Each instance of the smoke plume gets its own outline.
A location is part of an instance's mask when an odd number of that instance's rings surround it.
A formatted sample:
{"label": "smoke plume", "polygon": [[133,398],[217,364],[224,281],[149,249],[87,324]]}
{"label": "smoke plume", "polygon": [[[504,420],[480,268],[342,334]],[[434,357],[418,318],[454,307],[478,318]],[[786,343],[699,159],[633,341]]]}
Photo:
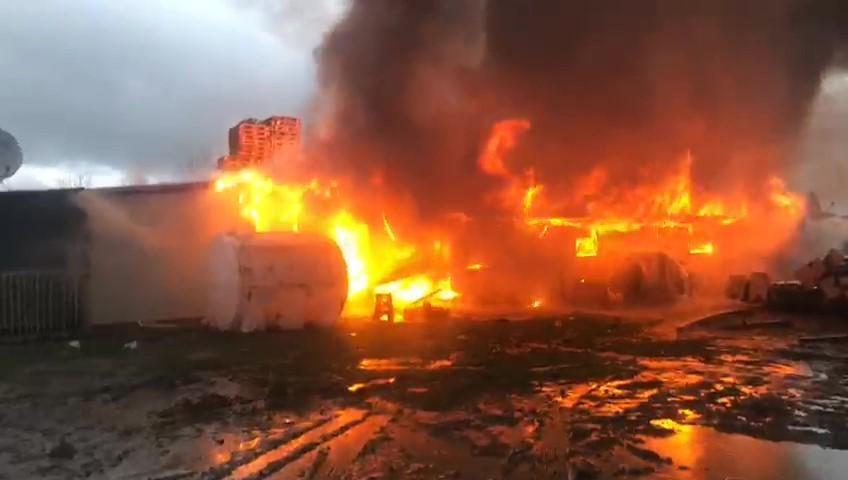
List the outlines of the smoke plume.
{"label": "smoke plume", "polygon": [[507,161],[516,172],[532,167],[538,177],[563,189],[594,166],[605,166],[614,181],[628,182],[647,170],[664,167],[688,150],[695,159],[693,171],[697,184],[713,189],[745,185],[787,168],[788,153],[826,71],[844,57],[848,32],[848,3],[841,0],[612,0],[540,2],[521,0],[430,0],[424,1],[358,0],[326,38],[318,53],[320,81],[320,132],[311,144],[317,152],[333,152],[331,166],[410,195],[424,214],[444,212],[479,197],[496,178],[479,173],[476,160],[487,131],[496,120],[513,117],[529,119],[533,126]]}

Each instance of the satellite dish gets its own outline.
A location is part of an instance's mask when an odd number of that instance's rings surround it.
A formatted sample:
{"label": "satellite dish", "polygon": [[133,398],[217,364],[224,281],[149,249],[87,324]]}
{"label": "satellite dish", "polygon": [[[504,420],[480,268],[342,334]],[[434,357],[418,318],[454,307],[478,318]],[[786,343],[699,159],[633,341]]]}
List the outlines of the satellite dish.
{"label": "satellite dish", "polygon": [[23,159],[22,151],[17,141],[14,136],[0,128],[0,182],[14,175],[21,166]]}

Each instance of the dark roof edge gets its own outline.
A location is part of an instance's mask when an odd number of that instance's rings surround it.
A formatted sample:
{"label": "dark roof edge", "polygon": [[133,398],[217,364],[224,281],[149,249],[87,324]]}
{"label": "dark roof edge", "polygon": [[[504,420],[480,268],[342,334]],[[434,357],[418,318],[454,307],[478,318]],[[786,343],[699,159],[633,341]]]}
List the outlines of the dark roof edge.
{"label": "dark roof edge", "polygon": [[214,181],[206,181],[178,183],[166,183],[147,185],[118,186],[112,187],[84,188],[70,188],[15,190],[0,191],[0,197],[6,196],[45,195],[73,194],[88,191],[108,195],[128,195],[179,192],[209,189]]}
{"label": "dark roof edge", "polygon": [[166,183],[147,185],[120,186],[114,187],[91,188],[84,190],[111,195],[127,195],[138,194],[161,193],[178,192],[209,189],[212,185],[214,181],[206,181],[175,183]]}

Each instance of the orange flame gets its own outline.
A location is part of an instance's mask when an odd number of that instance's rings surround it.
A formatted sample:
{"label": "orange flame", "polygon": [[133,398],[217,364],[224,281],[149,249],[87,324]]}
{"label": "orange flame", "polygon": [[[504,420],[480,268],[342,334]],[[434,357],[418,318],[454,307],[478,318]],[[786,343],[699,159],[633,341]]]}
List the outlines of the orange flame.
{"label": "orange flame", "polygon": [[493,127],[478,161],[481,170],[487,174],[494,176],[507,176],[511,174],[505,165],[503,158],[506,153],[514,148],[517,144],[519,137],[531,127],[530,122],[523,119],[511,119],[498,122]]}
{"label": "orange flame", "polygon": [[[642,235],[649,243],[651,236],[658,238],[666,232],[677,231],[689,235],[710,236],[718,234],[715,226],[729,226],[749,217],[748,201],[743,200],[730,204],[727,199],[705,198],[699,204],[691,178],[692,156],[687,153],[670,175],[655,182],[646,181],[628,190],[600,191],[607,183],[608,175],[599,167],[592,170],[588,176],[575,182],[575,202],[584,203],[587,196],[593,199],[586,204],[588,214],[583,217],[552,217],[530,216],[530,206],[535,211],[544,210],[544,204],[537,208],[538,192],[545,186],[535,183],[525,191],[522,204],[525,223],[531,227],[540,227],[538,236],[543,238],[551,227],[574,228],[587,232],[575,239],[575,255],[580,258],[597,256],[605,237],[613,233],[637,233],[643,231],[651,235]],[[770,202],[791,215],[788,221],[799,216],[803,203],[799,196],[787,190],[783,181],[774,176],[768,183]],[[712,255],[716,252],[715,241],[709,241],[689,249],[693,254]]]}
{"label": "orange flame", "polygon": [[397,241],[397,237],[394,232],[385,214],[382,216],[384,227],[387,234],[390,239],[395,242]]}
{"label": "orange flame", "polygon": [[576,239],[576,257],[593,257],[598,255],[598,237],[596,232],[593,230],[591,235],[586,237],[581,237]]}
{"label": "orange flame", "polygon": [[526,190],[523,200],[523,209],[525,216],[528,215],[532,207],[535,197],[539,194],[543,187],[540,185],[533,185]]}
{"label": "orange flame", "polygon": [[[446,302],[456,299],[459,295],[451,287],[450,277],[435,279],[421,272],[388,282],[384,281],[411,261],[419,249],[414,246],[400,242],[386,215],[382,215],[382,226],[386,236],[372,235],[372,228],[346,208],[331,208],[329,212],[319,209],[317,200],[337,199],[336,182],[323,184],[315,179],[305,184],[277,183],[271,178],[255,170],[242,170],[225,174],[215,181],[214,190],[219,193],[234,192],[239,202],[241,216],[252,224],[256,232],[285,231],[304,231],[323,234],[336,242],[346,262],[348,281],[348,299],[345,309],[346,314],[365,315],[373,307],[373,293],[392,293],[395,307],[401,309],[425,296],[432,295],[434,299]],[[437,240],[433,247],[442,258],[449,258],[450,245]]]}
{"label": "orange flame", "polygon": [[715,248],[712,242],[701,243],[690,248],[689,253],[695,255],[713,255],[715,252]]}
{"label": "orange flame", "polygon": [[[504,160],[532,125],[525,119],[508,119],[494,124],[476,162],[485,175],[497,177],[499,191],[487,193],[520,230],[538,244],[564,241],[556,247],[578,257],[593,257],[637,249],[674,249],[674,254],[739,256],[740,239],[757,231],[774,246],[785,239],[803,213],[803,200],[776,177],[769,179],[757,198],[752,193],[703,191],[692,179],[693,156],[687,153],[667,171],[645,170],[644,177],[630,186],[615,182],[616,174],[598,166],[570,183],[567,192],[556,191],[563,182],[544,184],[531,167],[517,175]],[[215,190],[237,197],[240,214],[258,231],[300,231],[324,234],[337,243],[347,263],[349,287],[346,315],[371,314],[374,293],[390,294],[398,311],[421,302],[450,302],[460,297],[452,286],[450,273],[477,272],[492,267],[476,261],[483,258],[498,262],[498,257],[484,252],[452,247],[457,237],[443,236],[448,230],[469,229],[486,224],[463,213],[468,205],[457,205],[455,212],[439,217],[445,221],[444,230],[408,231],[410,219],[392,225],[385,211],[355,208],[366,204],[362,197],[345,198],[337,182],[314,179],[303,182],[280,183],[256,170],[226,173],[215,182]],[[539,308],[542,300],[532,300],[530,308]],[[488,272],[474,277],[486,281]],[[527,296],[517,298],[532,299],[533,292],[524,292]],[[503,269],[499,264],[491,276]],[[464,290],[463,301],[471,296]],[[760,226],[771,228],[762,233]]]}
{"label": "orange flame", "polygon": [[803,199],[798,195],[787,190],[785,181],[777,177],[770,177],[768,184],[770,191],[770,199],[775,205],[788,211],[796,214],[802,211],[803,207]]}

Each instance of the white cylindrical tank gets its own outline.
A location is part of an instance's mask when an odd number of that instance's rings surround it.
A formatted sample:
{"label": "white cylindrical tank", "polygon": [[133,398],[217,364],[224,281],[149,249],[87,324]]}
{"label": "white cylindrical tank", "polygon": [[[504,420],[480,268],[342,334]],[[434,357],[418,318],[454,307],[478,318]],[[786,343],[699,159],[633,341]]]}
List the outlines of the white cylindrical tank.
{"label": "white cylindrical tank", "polygon": [[269,328],[298,329],[308,323],[323,326],[332,325],[338,320],[347,296],[347,273],[343,256],[335,243],[323,236],[298,233],[264,233],[249,235],[222,235],[215,239],[210,250],[209,265],[209,294],[206,324],[222,330],[239,330],[245,332]]}

